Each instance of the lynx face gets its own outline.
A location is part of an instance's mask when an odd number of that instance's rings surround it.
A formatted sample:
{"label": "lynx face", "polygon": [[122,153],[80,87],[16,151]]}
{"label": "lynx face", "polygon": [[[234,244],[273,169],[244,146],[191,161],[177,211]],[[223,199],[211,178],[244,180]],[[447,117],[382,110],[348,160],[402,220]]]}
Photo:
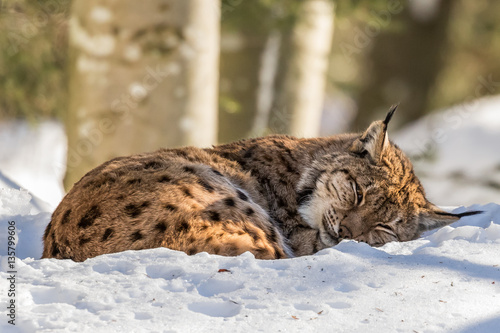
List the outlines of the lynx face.
{"label": "lynx face", "polygon": [[343,152],[319,157],[307,171],[298,185],[299,211],[306,222],[312,227],[319,230],[321,239],[324,243],[330,246],[337,244],[341,239],[352,239],[368,243],[373,246],[379,246],[392,241],[406,241],[418,238],[423,231],[449,224],[459,219],[463,214],[450,214],[440,210],[426,200],[423,188],[415,175],[410,161],[398,147],[388,141],[386,129],[394,110],[388,114],[386,120],[375,122]]}

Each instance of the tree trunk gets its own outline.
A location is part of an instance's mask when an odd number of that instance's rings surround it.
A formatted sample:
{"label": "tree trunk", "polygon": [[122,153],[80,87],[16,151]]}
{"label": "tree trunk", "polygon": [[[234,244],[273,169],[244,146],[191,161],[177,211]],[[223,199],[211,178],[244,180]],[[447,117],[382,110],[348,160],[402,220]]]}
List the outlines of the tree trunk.
{"label": "tree trunk", "polygon": [[[451,0],[443,0],[437,2],[434,15],[429,16],[425,19],[412,12],[410,6],[425,6],[424,2],[408,4],[400,14],[396,14],[392,19],[388,30],[383,32],[373,40],[373,45],[367,61],[370,71],[364,82],[359,98],[359,110],[354,123],[354,130],[362,130],[374,120],[383,118],[390,105],[401,102],[398,114],[391,123],[392,128],[398,127],[415,120],[428,112],[429,97],[443,64],[444,58],[443,54],[447,45],[447,34],[451,12],[457,1]],[[389,29],[393,26],[399,29]]]}
{"label": "tree trunk", "polygon": [[281,37],[281,33],[277,30],[270,32],[260,58],[259,80],[256,99],[256,113],[251,132],[250,133],[250,137],[256,137],[265,135],[268,130],[268,126],[272,107],[275,97],[275,87],[280,55]]}
{"label": "tree trunk", "polygon": [[103,162],[117,156],[153,150],[163,147],[174,147],[186,145],[211,146],[216,140],[220,0],[153,0],[143,1],[123,0],[118,2],[111,0],[74,0],[72,8],[70,23],[70,105],[67,126],[69,140],[68,167],[65,183],[67,189],[86,172]]}
{"label": "tree trunk", "polygon": [[319,135],[320,121],[323,108],[328,62],[333,34],[334,8],[333,2],[329,0],[305,0],[299,6],[297,21],[292,31],[289,60],[284,80],[284,91],[279,103],[279,108],[290,116],[288,132],[293,135],[303,137],[314,137]]}
{"label": "tree trunk", "polygon": [[260,69],[259,57],[265,47],[265,38],[260,32],[244,31],[244,33],[236,33],[230,32],[222,34],[220,72],[220,96],[221,100],[220,107],[220,120],[219,124],[220,128],[219,137],[219,142],[229,142],[245,138],[251,132],[252,122],[255,116],[257,108],[257,102],[256,98],[259,79],[259,67]]}

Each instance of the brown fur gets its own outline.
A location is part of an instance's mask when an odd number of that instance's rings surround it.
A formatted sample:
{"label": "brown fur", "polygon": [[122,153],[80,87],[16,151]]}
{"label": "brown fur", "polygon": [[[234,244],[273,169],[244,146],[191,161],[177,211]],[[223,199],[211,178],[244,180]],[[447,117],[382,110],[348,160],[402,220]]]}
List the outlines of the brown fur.
{"label": "brown fur", "polygon": [[410,162],[400,149],[386,139],[386,129],[389,117],[384,121],[374,122],[364,134],[350,134],[318,139],[299,139],[287,136],[271,136],[241,141],[208,149],[187,148],[166,150],[114,159],[92,170],[76,184],[57,207],[45,232],[43,258],[67,258],[79,261],[102,254],[159,247],[164,247],[192,254],[205,251],[214,254],[233,256],[250,250],[257,258],[268,259],[311,254],[323,248],[337,244],[342,238],[351,238],[378,246],[390,241],[402,241],[414,239],[424,230],[444,225],[457,220],[458,216],[441,212],[426,200],[422,187],[415,176]]}

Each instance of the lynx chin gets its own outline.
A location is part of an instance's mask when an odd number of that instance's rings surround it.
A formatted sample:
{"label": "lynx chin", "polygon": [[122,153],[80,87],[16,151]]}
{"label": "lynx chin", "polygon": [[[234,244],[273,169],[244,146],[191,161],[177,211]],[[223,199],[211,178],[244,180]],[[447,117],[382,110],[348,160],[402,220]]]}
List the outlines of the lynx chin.
{"label": "lynx chin", "polygon": [[423,231],[444,226],[456,221],[461,217],[478,213],[453,214],[442,211],[428,201],[408,159],[400,149],[388,140],[387,127],[396,107],[392,107],[384,121],[374,121],[364,133],[339,135],[325,138],[303,139],[280,135],[244,140],[207,149],[192,148],[162,149],[155,152],[116,158],[93,169],[75,184],[56,209],[45,231],[43,258],[71,259],[77,262],[106,253],[162,247],[193,254],[205,251],[212,254],[235,256],[249,250],[258,259],[275,259],[312,254],[322,249],[336,245],[343,239],[352,239],[376,246],[395,241],[408,241],[418,238]]}

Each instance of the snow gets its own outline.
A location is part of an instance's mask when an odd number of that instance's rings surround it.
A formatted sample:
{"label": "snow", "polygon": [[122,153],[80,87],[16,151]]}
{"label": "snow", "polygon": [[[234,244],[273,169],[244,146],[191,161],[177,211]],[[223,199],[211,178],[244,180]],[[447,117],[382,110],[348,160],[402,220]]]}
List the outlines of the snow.
{"label": "snow", "polygon": [[450,205],[454,206],[493,202],[500,202],[500,96],[493,96],[480,99],[429,115],[392,135],[391,139],[403,149],[410,157],[430,200],[441,205]]}
{"label": "snow", "polygon": [[[45,121],[36,126],[20,121],[9,121],[0,124],[0,187],[9,188],[25,188],[31,192],[39,205],[35,208],[40,210],[49,209],[54,209],[61,200],[64,194],[62,182],[65,172],[65,166],[67,143],[63,125],[55,121]],[[43,203],[37,198],[43,198]]]}
{"label": "snow", "polygon": [[[36,164],[24,164],[28,156],[18,156],[11,151],[10,159],[0,158],[0,332],[200,332],[207,331],[240,332],[309,332],[324,331],[361,332],[497,332],[500,322],[500,206],[494,203],[447,209],[458,213],[470,210],[483,210],[483,214],[463,218],[454,224],[426,233],[417,240],[401,243],[390,243],[378,248],[347,240],[334,247],[310,256],[281,260],[256,260],[250,252],[237,257],[224,257],[202,253],[193,256],[163,248],[103,255],[78,264],[69,260],[41,259],[43,231],[50,218],[57,191],[41,191],[36,179],[29,172],[29,165],[37,172],[39,166],[62,164],[64,154],[48,153],[59,150],[64,139],[38,146],[37,153],[47,151],[45,159],[40,157]],[[469,163],[452,154],[463,153],[477,144],[478,133],[487,133],[491,139],[497,135],[495,118],[488,119],[483,107],[457,129],[450,129],[449,138],[433,149],[434,159],[420,159],[428,186],[441,177],[446,179],[441,183],[456,189],[453,200],[464,198],[471,189],[460,187],[447,177],[451,169],[480,177],[497,164],[500,154],[489,154]],[[15,299],[8,296],[11,276],[7,251],[9,221],[16,221]],[[44,178],[47,188],[60,188],[62,174],[50,173],[48,168]],[[7,308],[11,299],[16,301],[16,326],[8,324]],[[414,125],[411,139],[424,135],[427,122]],[[20,148],[25,153],[29,146],[28,141],[19,142],[13,139],[9,144]],[[460,132],[464,136],[460,142],[469,142],[459,148],[454,142]],[[449,156],[455,163],[446,162],[441,149],[450,149]],[[500,203],[498,192],[491,191],[491,200]],[[9,164],[19,165],[19,174],[8,168]],[[37,138],[32,144],[44,141],[43,135]],[[492,143],[490,153],[499,149]]]}
{"label": "snow", "polygon": [[[283,260],[256,260],[250,252],[237,257],[223,257],[202,253],[192,256],[167,249],[132,251],[101,256],[79,263],[68,260],[40,259],[42,230],[50,217],[48,213],[33,215],[2,216],[2,230],[7,230],[6,220],[15,220],[18,234],[17,285],[18,315],[15,332],[99,332],[110,331],[158,332],[215,331],[310,332],[341,327],[344,332],[368,331],[373,332],[403,331],[432,332],[448,330],[470,332],[496,332],[500,319],[500,205],[490,204],[466,208],[485,210],[484,214],[465,218],[454,224],[429,233],[419,240],[403,243],[390,243],[380,248],[373,248],[363,243],[345,241],[333,248],[321,251],[315,255]],[[7,284],[7,257],[0,258],[2,284]],[[30,198],[20,193],[15,204],[25,210]],[[15,331],[3,318],[0,324],[1,332]],[[0,307],[4,310],[9,299],[3,291],[0,297]],[[0,239],[2,249],[7,246],[3,233]]]}

